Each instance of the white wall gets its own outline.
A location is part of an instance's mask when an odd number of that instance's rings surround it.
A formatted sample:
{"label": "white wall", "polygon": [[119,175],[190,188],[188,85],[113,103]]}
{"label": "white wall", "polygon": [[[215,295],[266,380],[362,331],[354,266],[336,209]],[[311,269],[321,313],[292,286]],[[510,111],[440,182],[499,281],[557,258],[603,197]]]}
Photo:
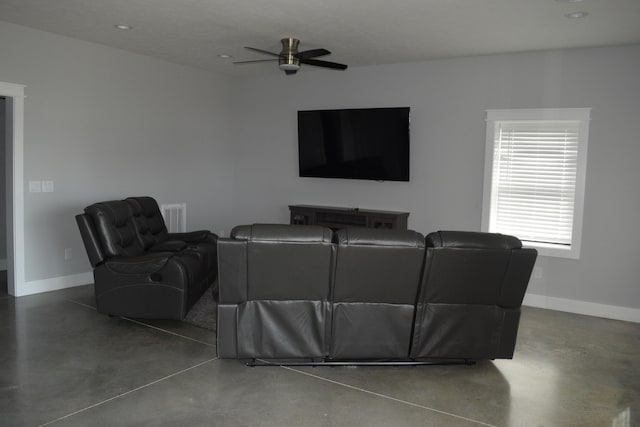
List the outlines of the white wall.
{"label": "white wall", "polygon": [[[26,85],[24,154],[25,184],[30,180],[54,180],[55,193],[25,193],[25,233],[26,281],[39,284],[45,279],[75,275],[91,270],[73,217],[87,205],[97,201],[123,198],[132,195],[152,195],[162,202],[187,202],[189,228],[227,229],[232,223],[231,201],[232,197],[229,134],[230,78],[102,46],[6,23],[0,21],[0,81]],[[64,261],[64,248],[72,248],[74,256],[70,261]]]}
{"label": "white wall", "polygon": [[[288,221],[288,204],[306,203],[410,211],[409,227],[424,233],[444,229],[479,230],[481,224],[486,108],[593,107],[588,158],[582,255],[580,260],[539,258],[543,278],[531,280],[529,292],[538,295],[619,307],[640,308],[640,191],[640,168],[636,166],[640,158],[640,85],[637,80],[640,67],[640,46],[623,47],[499,55],[349,69],[343,72],[305,68],[295,76],[271,76],[239,79],[234,86],[235,152],[237,164],[234,210],[237,223]],[[298,178],[296,111],[301,109],[411,106],[411,182],[403,183]]]}

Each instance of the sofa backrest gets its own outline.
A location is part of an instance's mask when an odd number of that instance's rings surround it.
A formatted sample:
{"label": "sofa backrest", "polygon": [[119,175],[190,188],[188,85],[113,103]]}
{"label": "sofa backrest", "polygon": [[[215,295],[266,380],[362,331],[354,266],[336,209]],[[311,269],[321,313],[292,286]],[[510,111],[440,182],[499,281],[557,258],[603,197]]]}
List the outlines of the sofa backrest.
{"label": "sofa backrest", "polygon": [[378,229],[354,227],[336,231],[335,238],[337,249],[336,268],[333,291],[333,318],[330,357],[338,359],[408,358],[413,320],[425,253],[424,237],[415,231]]}
{"label": "sofa backrest", "polygon": [[330,323],[329,300],[335,256],[335,246],[332,242],[332,230],[320,226],[256,224],[234,227],[228,239],[218,239],[219,291],[218,320],[218,353],[220,357],[300,358],[304,357],[321,358],[326,356],[327,338]]}
{"label": "sofa backrest", "polygon": [[335,235],[335,240],[338,245],[338,252],[333,297],[334,301],[400,304],[415,304],[423,262],[425,245],[423,236],[415,231],[405,230],[371,229],[362,226],[338,230]]}
{"label": "sofa backrest", "polygon": [[85,208],[85,212],[91,219],[95,228],[96,233],[101,243],[103,252],[106,257],[127,256],[134,256],[141,255],[145,249],[139,241],[134,223],[132,213],[129,204],[123,200],[102,202],[91,205]]}
{"label": "sofa backrest", "polygon": [[535,249],[523,248],[520,240],[512,236],[488,233],[444,231],[429,234],[426,238],[427,254],[417,311],[412,352],[412,357],[433,357],[478,359],[512,357],[520,313],[520,308],[537,254]]}
{"label": "sofa backrest", "polygon": [[537,253],[534,249],[523,248],[520,240],[515,237],[501,234],[452,231],[441,231],[428,234],[426,244],[430,254],[427,271],[425,276],[424,301],[434,303],[446,303],[488,305],[495,305],[503,307],[519,307],[522,303]]}
{"label": "sofa backrest", "polygon": [[154,244],[162,243],[168,239],[168,231],[158,204],[154,198],[145,196],[146,197],[130,197],[125,200],[130,204],[140,238],[142,239],[141,243],[145,246],[150,246]]}
{"label": "sofa backrest", "polygon": [[255,224],[233,228],[230,238],[247,242],[247,273],[249,280],[247,287],[247,300],[327,300],[329,296],[333,256],[332,233],[330,229],[318,226],[299,226],[267,224]]}

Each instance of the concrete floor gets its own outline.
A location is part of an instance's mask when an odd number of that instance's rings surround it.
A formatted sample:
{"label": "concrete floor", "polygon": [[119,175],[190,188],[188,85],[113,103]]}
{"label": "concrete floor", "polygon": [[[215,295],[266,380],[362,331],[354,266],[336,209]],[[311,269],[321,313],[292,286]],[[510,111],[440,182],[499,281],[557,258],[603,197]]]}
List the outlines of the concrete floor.
{"label": "concrete floor", "polygon": [[487,426],[599,426],[627,427],[640,424],[640,324],[623,322],[524,307],[515,359],[480,363],[474,366],[290,368],[278,367],[246,367],[238,361],[216,359],[215,336],[209,331],[174,321],[141,322],[105,316],[95,312],[92,285],[14,299],[6,294],[6,284],[0,301],[0,426],[30,426],[45,425],[78,426],[148,425],[159,426]]}

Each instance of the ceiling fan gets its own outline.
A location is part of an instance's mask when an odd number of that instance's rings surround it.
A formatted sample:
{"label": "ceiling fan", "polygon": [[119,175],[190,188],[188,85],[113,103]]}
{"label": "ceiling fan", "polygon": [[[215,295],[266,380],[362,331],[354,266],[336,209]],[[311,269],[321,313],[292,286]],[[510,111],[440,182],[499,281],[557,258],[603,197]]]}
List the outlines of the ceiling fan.
{"label": "ceiling fan", "polygon": [[321,56],[329,55],[331,52],[325,49],[315,49],[298,52],[299,40],[294,38],[285,38],[281,40],[282,46],[282,51],[278,53],[271,52],[251,47],[245,46],[246,49],[260,53],[277,57],[277,59],[270,59],[243,61],[237,61],[233,63],[236,64],[278,61],[280,69],[284,70],[287,75],[295,74],[303,63],[304,64],[340,70],[345,70],[347,65],[338,63],[314,59]]}

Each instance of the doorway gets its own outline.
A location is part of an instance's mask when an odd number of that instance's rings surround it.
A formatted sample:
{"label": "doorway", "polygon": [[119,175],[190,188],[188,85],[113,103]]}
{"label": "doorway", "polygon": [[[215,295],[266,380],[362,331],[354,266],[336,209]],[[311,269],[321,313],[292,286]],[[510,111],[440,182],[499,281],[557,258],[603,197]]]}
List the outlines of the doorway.
{"label": "doorway", "polygon": [[4,190],[0,195],[4,195],[5,233],[0,233],[0,237],[4,234],[6,246],[6,265],[7,291],[9,295],[18,296],[25,295],[24,225],[24,188],[23,145],[24,123],[24,86],[10,83],[0,82],[0,94],[3,110],[0,116],[2,123],[0,130],[3,134],[4,166],[2,170],[5,180]]}
{"label": "doorway", "polygon": [[6,100],[4,96],[0,96],[0,297],[4,296],[8,294],[7,277],[7,264],[6,245],[7,235],[6,212],[6,177],[8,170],[6,166],[5,145],[6,132],[5,131],[5,104]]}

